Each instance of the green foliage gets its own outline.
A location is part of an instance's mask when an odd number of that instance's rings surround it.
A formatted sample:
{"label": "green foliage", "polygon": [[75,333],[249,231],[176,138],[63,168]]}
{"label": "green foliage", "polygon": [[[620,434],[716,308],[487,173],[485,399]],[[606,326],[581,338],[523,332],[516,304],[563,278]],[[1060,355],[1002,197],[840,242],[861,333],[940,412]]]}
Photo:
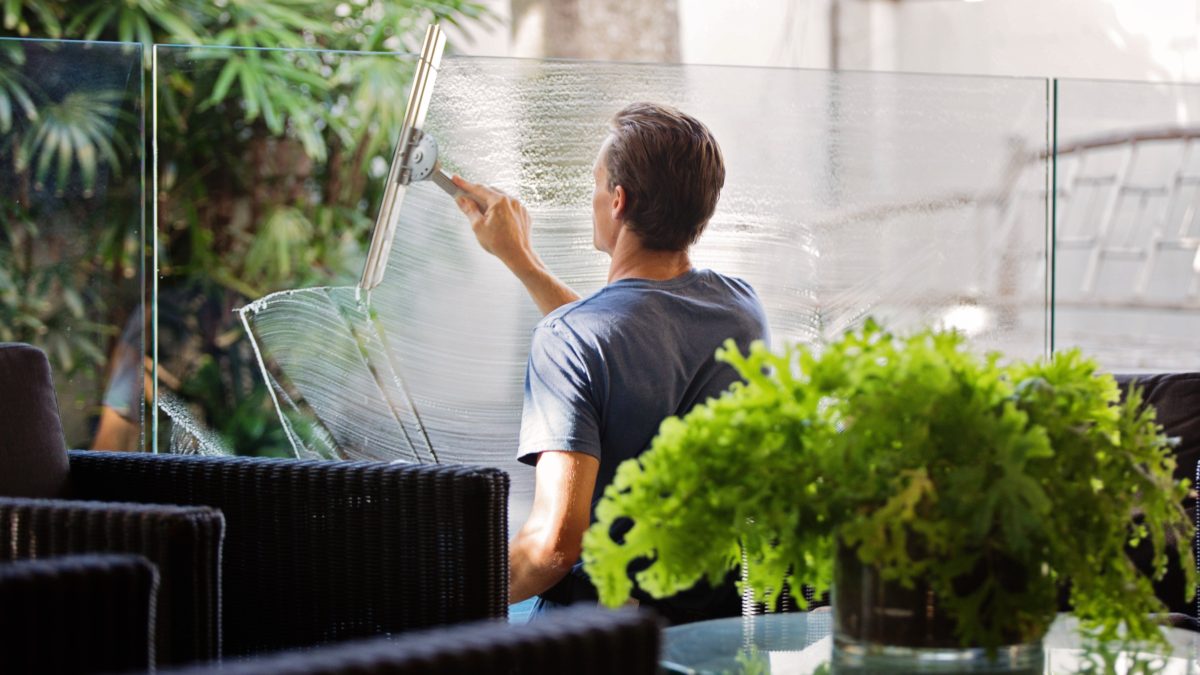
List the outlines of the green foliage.
{"label": "green foliage", "polygon": [[[250,351],[231,310],[271,292],[290,287],[351,281],[360,266],[383,179],[369,168],[388,158],[401,124],[412,68],[400,57],[353,52],[415,52],[428,23],[436,21],[466,29],[492,18],[479,2],[461,0],[0,0],[3,31],[7,35],[142,43],[143,67],[150,73],[155,45],[199,45],[161,50],[157,79],[145,76],[144,108],[126,90],[73,73],[88,49],[79,45],[28,46],[0,41],[0,179],[17,186],[24,217],[12,228],[50,224],[79,233],[79,246],[102,259],[88,258],[86,267],[121,280],[152,254],[137,228],[142,221],[137,153],[142,131],[156,130],[160,192],[148,201],[158,214],[160,354],[204,420],[241,452],[263,452],[262,443],[287,444],[279,435],[255,435],[251,416],[277,427],[273,411],[245,400],[264,392],[229,385]],[[47,322],[46,313],[95,286],[93,278],[34,283],[46,293],[26,296],[29,280],[0,280],[9,327],[31,326],[37,345],[67,339],[73,350],[51,349],[56,368],[102,359],[108,347],[95,331],[73,332],[69,313],[54,315],[67,323]],[[108,335],[119,331],[128,310],[106,305],[101,293],[83,302]],[[22,259],[28,268],[46,276],[73,262],[58,249],[44,246],[38,257]],[[146,117],[157,102],[157,127]],[[205,367],[224,373],[221,379],[201,371]],[[101,50],[117,64],[112,48]],[[99,194],[104,205],[86,201]]]}
{"label": "green foliage", "polygon": [[179,393],[208,414],[204,421],[213,428],[220,430],[220,436],[226,447],[240,450],[239,454],[259,456],[292,457],[293,453],[282,426],[275,423],[274,407],[266,384],[250,369],[240,369],[245,376],[230,378],[213,358],[204,355],[200,360],[193,375],[184,385]]}
{"label": "green foliage", "polygon": [[105,162],[117,176],[122,169],[118,154],[118,148],[124,151],[124,141],[113,132],[125,96],[124,92],[104,90],[68,93],[59,100],[45,102],[16,149],[15,168],[19,172],[28,170],[32,164],[35,181],[40,184],[46,181],[52,165],[56,167],[55,178],[60,191],[67,185],[73,168],[78,167],[82,181],[84,195],[89,197],[95,186],[98,164]]}
{"label": "green foliage", "polygon": [[36,119],[37,109],[29,92],[30,84],[18,68],[24,61],[24,53],[14,45],[0,45],[0,133],[8,133],[13,129],[14,115],[23,116],[29,119]]}
{"label": "green foliage", "polygon": [[[605,603],[618,604],[632,592],[628,564],[645,557],[654,562],[636,575],[637,585],[658,598],[690,587],[703,576],[715,582],[748,553],[749,586],[767,602],[784,584],[830,587],[834,548],[840,541],[889,579],[908,584],[919,578],[929,581],[950,613],[965,644],[999,645],[1006,634],[1041,635],[1055,616],[1058,585],[1069,578],[1073,605],[1083,625],[1101,639],[1113,639],[1122,624],[1132,640],[1162,640],[1148,616],[1163,607],[1126,555],[1126,545],[1149,538],[1159,576],[1165,571],[1167,541],[1190,541],[1193,530],[1181,506],[1188,485],[1173,481],[1174,460],[1150,410],[1139,411],[1140,393],[1133,391],[1121,405],[1115,381],[1074,350],[1045,361],[1001,365],[998,355],[974,356],[957,333],[922,332],[899,338],[872,323],[818,350],[791,345],[777,355],[756,343],[744,357],[731,342],[717,354],[747,380],[679,418],[667,419],[646,454],[622,464],[596,509],[597,521],[584,537],[584,562]],[[620,543],[609,537],[612,525],[625,516],[635,521]],[[1192,588],[1190,546],[1178,547]]]}
{"label": "green foliage", "polygon": [[[124,136],[138,128],[138,122],[128,113],[129,94],[125,91],[103,87],[77,88],[73,84],[63,85],[68,73],[51,73],[39,78],[29,71],[26,54],[17,43],[0,43],[0,134],[0,149],[11,157],[11,169],[17,177],[28,176],[34,181],[33,190],[40,190],[49,183],[54,193],[61,196],[73,187],[71,179],[79,178],[83,197],[90,197],[97,185],[97,174],[103,168],[117,178],[130,164],[130,142]],[[17,194],[15,201],[29,203],[29,194]]]}
{"label": "green foliage", "polygon": [[29,342],[45,350],[59,378],[67,441],[76,447],[90,444],[88,417],[98,414],[110,355],[127,320],[135,315],[141,292],[138,270],[141,262],[139,142],[136,133],[141,123],[135,97],[140,91],[136,74],[114,48],[97,50],[61,43],[43,43],[33,46],[17,41],[0,41],[0,186],[8,199],[0,205],[0,341]]}
{"label": "green foliage", "polygon": [[748,648],[744,648],[738,652],[736,657],[737,671],[738,675],[767,675],[771,672],[770,667],[770,661],[767,653],[758,649],[756,645],[752,645]]}
{"label": "green foliage", "polygon": [[54,238],[46,236],[28,214],[16,204],[0,204],[0,342],[25,342],[42,345],[61,372],[70,375],[80,368],[94,368],[104,363],[105,355],[100,345],[117,332],[115,328],[95,321],[86,309],[99,301],[98,288],[88,283],[95,270],[91,264],[74,265],[63,263],[43,264],[39,262],[49,257],[45,250],[61,245]]}
{"label": "green foliage", "polygon": [[3,0],[3,28],[8,31],[14,31],[21,37],[37,36],[44,35],[51,38],[63,38],[62,28],[59,16],[61,12],[57,11],[62,3],[52,0]]}

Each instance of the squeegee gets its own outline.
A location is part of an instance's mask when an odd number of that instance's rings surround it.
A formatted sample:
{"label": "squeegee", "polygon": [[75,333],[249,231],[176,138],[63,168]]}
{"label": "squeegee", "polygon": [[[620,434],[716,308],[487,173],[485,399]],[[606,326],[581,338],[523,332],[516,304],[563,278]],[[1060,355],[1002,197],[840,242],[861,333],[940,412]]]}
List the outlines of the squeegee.
{"label": "squeegee", "polygon": [[[407,188],[414,181],[431,180],[453,198],[463,194],[440,166],[436,139],[423,130],[435,80],[445,46],[445,37],[440,27],[434,23],[427,29],[410,92],[403,125],[393,155],[365,266],[359,286],[363,290],[371,290],[380,284],[383,279],[396,228],[396,219]],[[486,211],[486,204],[473,196],[467,195]]]}

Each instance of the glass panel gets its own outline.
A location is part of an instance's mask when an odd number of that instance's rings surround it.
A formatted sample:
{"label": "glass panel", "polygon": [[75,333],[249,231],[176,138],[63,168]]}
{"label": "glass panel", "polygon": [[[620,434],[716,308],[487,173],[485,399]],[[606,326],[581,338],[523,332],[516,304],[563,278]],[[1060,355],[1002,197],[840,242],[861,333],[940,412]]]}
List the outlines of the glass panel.
{"label": "glass panel", "polygon": [[[592,166],[610,115],[630,101],[652,100],[673,104],[706,121],[722,144],[728,170],[722,202],[694,254],[695,263],[747,278],[763,297],[776,343],[831,337],[873,315],[900,329],[946,323],[970,332],[978,346],[1026,357],[1046,351],[1047,91],[1046,81],[735,68],[458,58],[443,61],[426,127],[438,139],[443,163],[471,179],[495,185],[522,198],[534,218],[534,244],[551,269],[584,295],[604,285],[608,259],[591,248]],[[452,200],[431,184],[415,184],[405,194],[385,280],[369,296],[349,287],[318,287],[269,295],[242,312],[262,354],[298,453],[490,464],[507,469],[514,480],[510,526],[520,525],[532,496],[532,471],[514,462],[529,334],[540,315],[519,284],[497,260],[481,250]],[[315,416],[302,425],[302,401]]]}
{"label": "glass panel", "polygon": [[402,119],[414,62],[406,55],[166,46],[155,46],[154,88],[156,130],[157,374],[161,423],[154,437],[160,450],[292,456],[293,452],[252,348],[235,309],[274,291],[310,286],[354,284],[360,274],[383,178]]}
{"label": "glass panel", "polygon": [[141,45],[131,44],[0,39],[0,196],[0,341],[30,342],[46,351],[51,361],[67,444],[73,448],[139,450],[143,443],[145,358],[143,306],[143,77]]}
{"label": "glass panel", "polygon": [[1200,204],[1200,85],[1063,80],[1056,82],[1057,99],[1055,321],[1055,349],[1079,346],[1113,372],[1200,369],[1200,234],[1197,208]]}

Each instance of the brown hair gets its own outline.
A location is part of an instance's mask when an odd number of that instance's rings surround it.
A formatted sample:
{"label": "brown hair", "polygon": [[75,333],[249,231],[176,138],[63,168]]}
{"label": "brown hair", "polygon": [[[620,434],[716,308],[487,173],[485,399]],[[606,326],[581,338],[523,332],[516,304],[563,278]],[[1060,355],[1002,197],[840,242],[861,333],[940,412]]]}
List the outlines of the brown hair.
{"label": "brown hair", "polygon": [[634,103],[617,112],[610,121],[610,135],[605,158],[609,190],[622,185],[626,195],[625,222],[638,235],[644,247],[653,250],[685,250],[699,237],[714,212],[725,177],[722,153],[714,137],[704,124],[672,107],[650,103]]}

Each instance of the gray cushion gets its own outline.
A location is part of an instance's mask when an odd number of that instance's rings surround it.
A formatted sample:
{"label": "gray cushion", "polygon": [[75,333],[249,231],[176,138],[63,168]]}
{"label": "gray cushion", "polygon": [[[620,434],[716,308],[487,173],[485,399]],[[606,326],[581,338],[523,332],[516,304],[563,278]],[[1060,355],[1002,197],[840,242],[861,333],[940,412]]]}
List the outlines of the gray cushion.
{"label": "gray cushion", "polygon": [[0,496],[35,497],[58,497],[64,495],[68,476],[68,462],[65,442],[48,360],[42,351],[29,345],[0,342]]}

